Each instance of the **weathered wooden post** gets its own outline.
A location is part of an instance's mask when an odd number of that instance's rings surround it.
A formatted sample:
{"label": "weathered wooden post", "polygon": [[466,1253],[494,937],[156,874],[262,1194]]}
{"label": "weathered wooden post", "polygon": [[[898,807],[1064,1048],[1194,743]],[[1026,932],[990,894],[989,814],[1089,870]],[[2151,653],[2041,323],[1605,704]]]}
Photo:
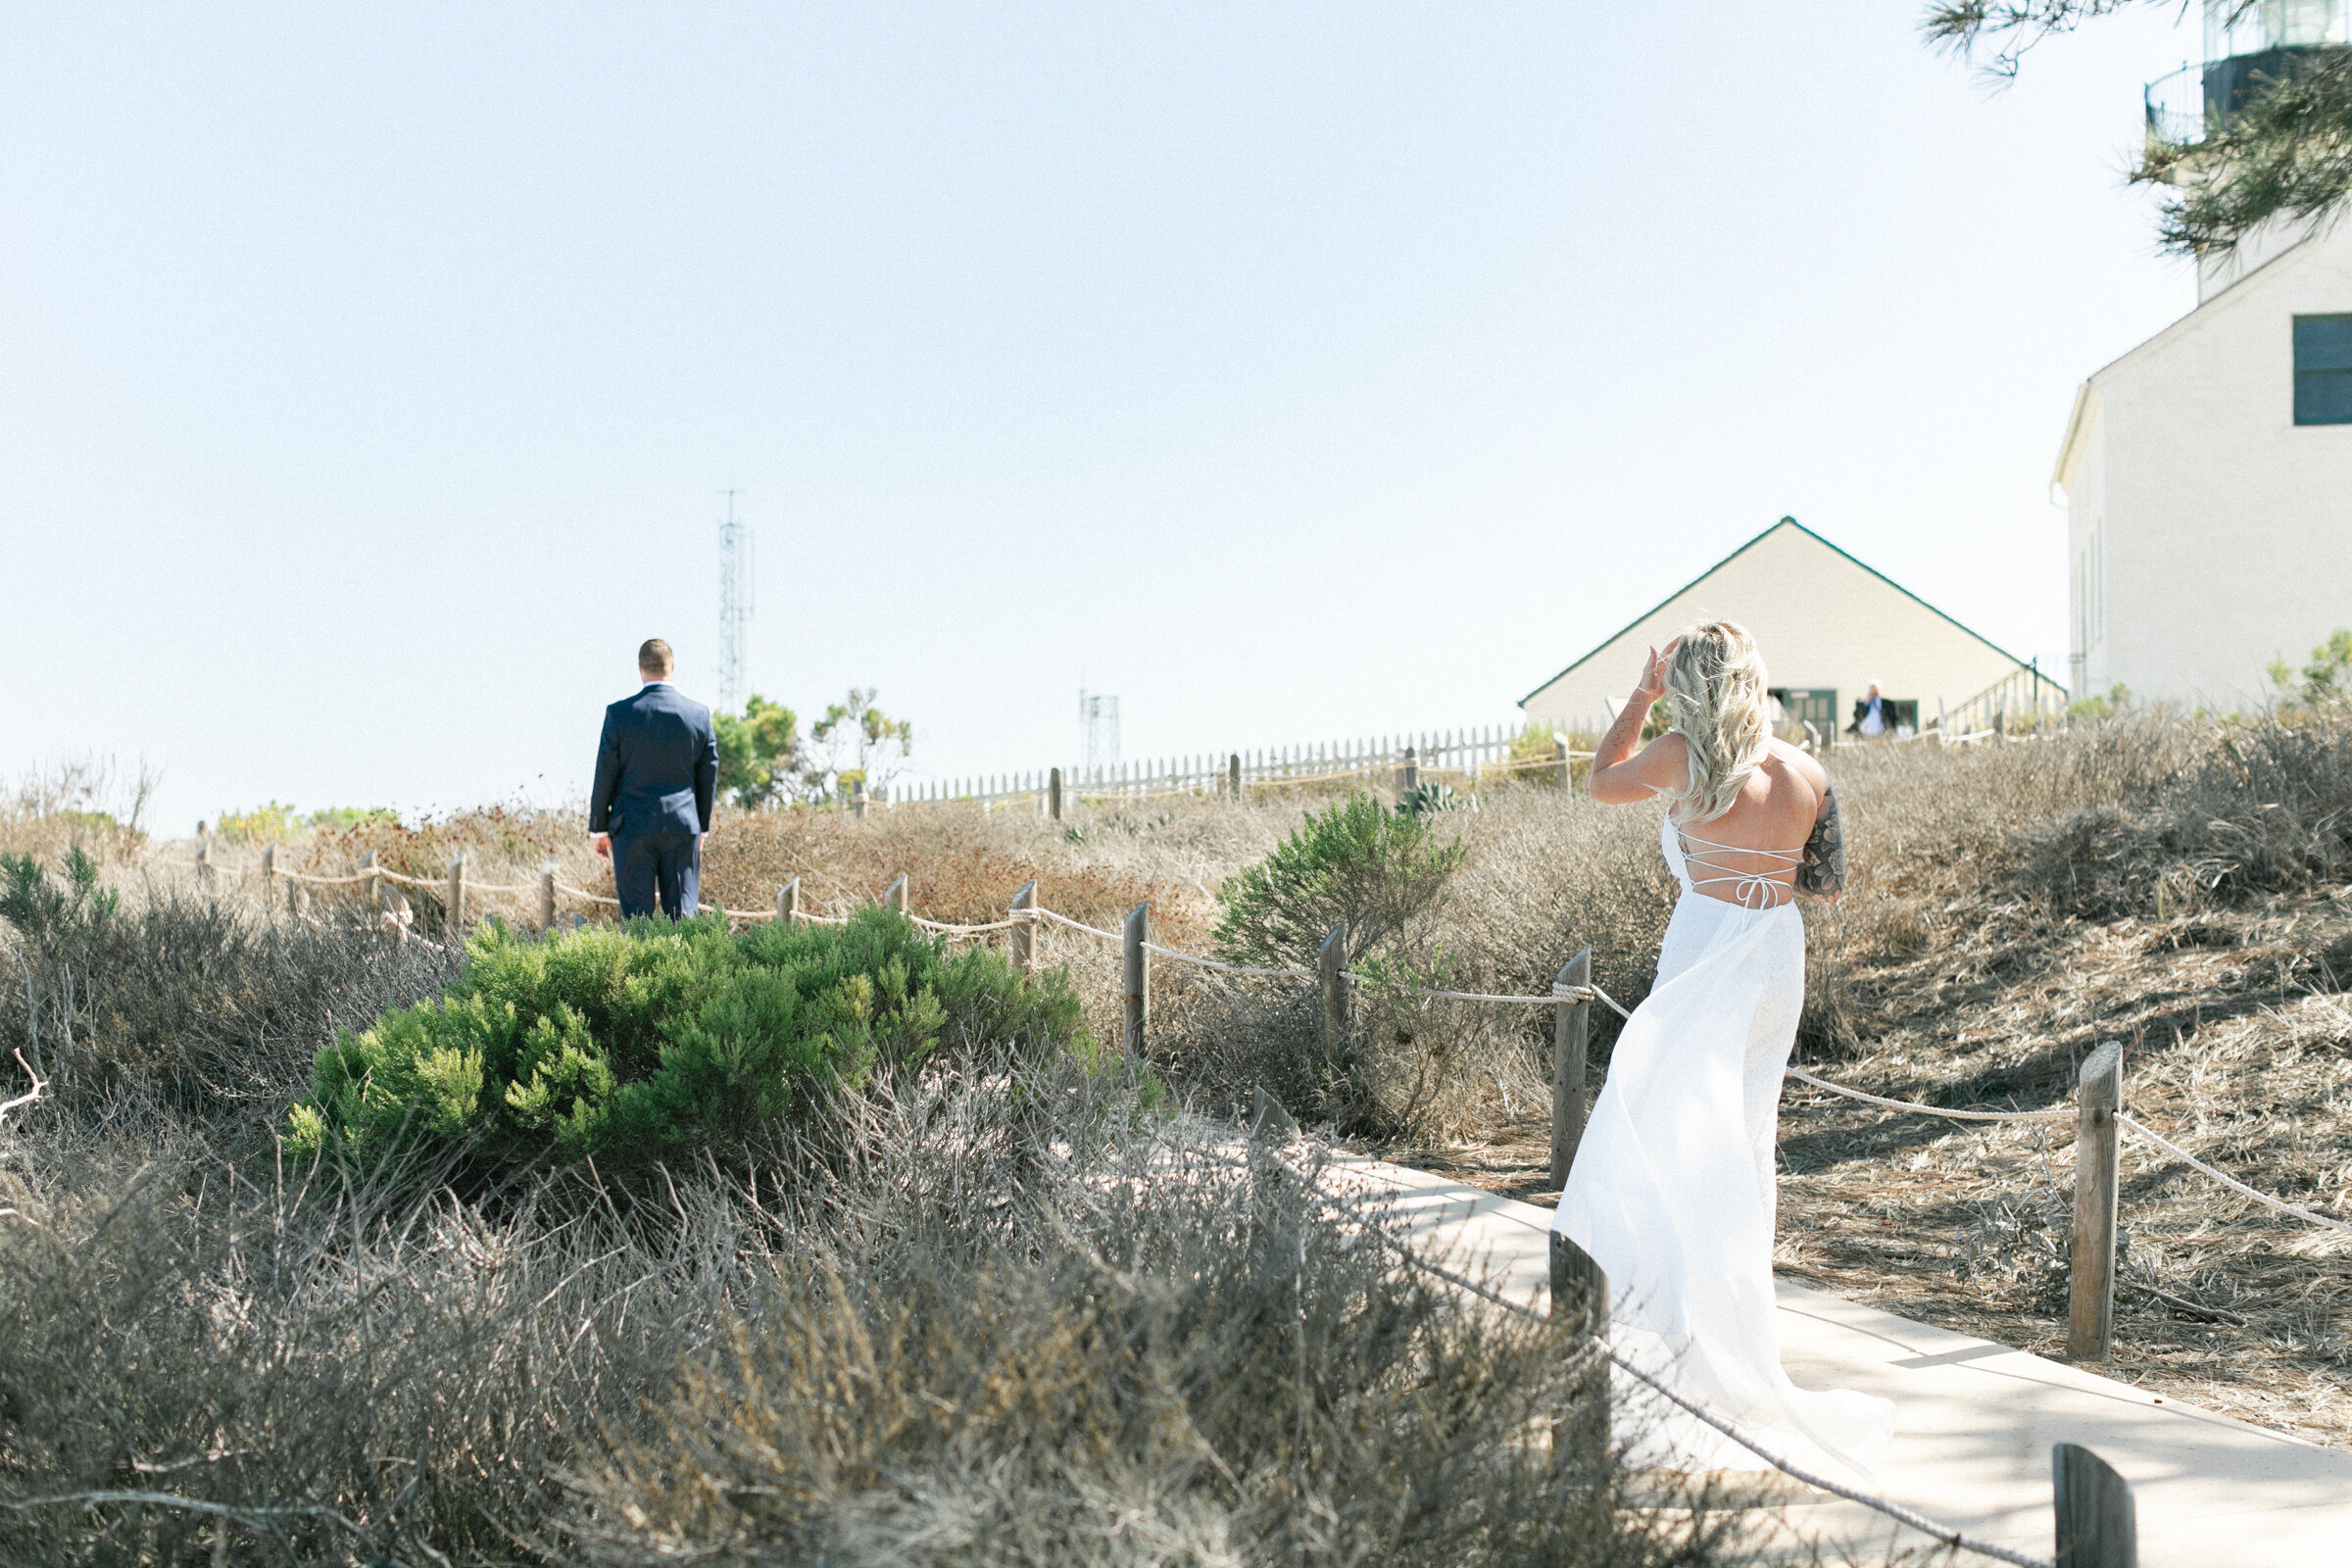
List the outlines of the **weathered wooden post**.
{"label": "weathered wooden post", "polygon": [[557,877],[558,863],[557,858],[551,856],[543,859],[539,881],[539,924],[542,935],[553,934],[556,917]]}
{"label": "weathered wooden post", "polygon": [[2129,1482],[2090,1449],[2063,1442],[2054,1446],[2052,1455],[2055,1555],[2056,1568],[2137,1568],[2135,1509]]}
{"label": "weathered wooden post", "polygon": [[466,856],[460,852],[450,862],[445,896],[448,929],[452,935],[463,935],[465,928],[464,893]]}
{"label": "weathered wooden post", "polygon": [[1607,1464],[1610,1440],[1608,1364],[1601,1348],[1609,1328],[1609,1297],[1606,1273],[1575,1241],[1555,1230],[1549,1233],[1550,1322],[1568,1342],[1565,1349],[1578,1365],[1570,1414],[1554,1431],[1555,1454],[1562,1465],[1579,1461],[1597,1470]]}
{"label": "weathered wooden post", "polygon": [[1588,945],[1558,970],[1554,983],[1554,1020],[1550,1183],[1555,1188],[1564,1187],[1579,1146],[1588,1110],[1586,1080],[1591,1001],[1592,950]]}
{"label": "weathered wooden post", "polygon": [[369,903],[378,915],[385,911],[385,885],[381,873],[378,852],[370,850],[367,855],[363,868],[368,877],[365,885]]}
{"label": "weathered wooden post", "polygon": [[1228,801],[1233,804],[1239,804],[1242,798],[1243,774],[1242,760],[1240,754],[1229,754],[1227,768],[1227,791]]}
{"label": "weathered wooden post", "polygon": [[1035,948],[1037,880],[1032,878],[1015,893],[1008,908],[1008,918],[1018,922],[1010,929],[1010,962],[1017,973],[1026,974],[1033,972],[1036,966]]}
{"label": "weathered wooden post", "polygon": [[1408,794],[1418,787],[1419,766],[1416,748],[1408,745],[1405,750],[1399,775],[1400,794]]}
{"label": "weathered wooden post", "polygon": [[1149,1011],[1149,962],[1145,945],[1149,938],[1150,900],[1143,901],[1127,914],[1123,928],[1124,1011],[1122,1049],[1130,1064],[1140,1059],[1144,1047]]}
{"label": "weathered wooden post", "polygon": [[1051,820],[1057,822],[1063,819],[1063,781],[1061,768],[1056,766],[1050,769],[1047,794],[1048,813]]}
{"label": "weathered wooden post", "polygon": [[1330,930],[1318,951],[1318,979],[1321,1006],[1321,1036],[1327,1061],[1335,1063],[1345,1058],[1349,1025],[1349,1011],[1345,963],[1348,933],[1347,922],[1341,921]]}
{"label": "weathered wooden post", "polygon": [[1553,750],[1559,785],[1566,792],[1573,792],[1573,766],[1569,742],[1565,735],[1554,735]]}
{"label": "weathered wooden post", "polygon": [[204,821],[197,823],[198,845],[195,857],[200,887],[208,891],[212,889],[214,881],[214,870],[212,860],[213,840]]}
{"label": "weathered wooden post", "polygon": [[908,892],[908,879],[906,874],[903,873],[885,889],[882,899],[884,906],[902,915],[907,913]]}
{"label": "weathered wooden post", "polygon": [[797,922],[800,884],[800,880],[796,875],[778,888],[775,901],[776,914],[779,923],[789,927]]}
{"label": "weathered wooden post", "polygon": [[277,846],[273,842],[265,848],[261,863],[261,871],[265,906],[273,892],[275,872],[275,858]]}
{"label": "weathered wooden post", "polygon": [[853,781],[851,797],[851,805],[853,813],[856,818],[861,820],[865,818],[867,808],[867,793],[864,779],[860,777]]}
{"label": "weathered wooden post", "polygon": [[2116,1237],[2119,1133],[2116,1116],[2121,1101],[2121,1043],[2111,1040],[2099,1046],[2082,1065],[2079,1083],[2079,1121],[2072,1250],[2070,1260],[2070,1306],[2068,1354],[2078,1360],[2107,1360],[2112,1340],[2112,1301]]}

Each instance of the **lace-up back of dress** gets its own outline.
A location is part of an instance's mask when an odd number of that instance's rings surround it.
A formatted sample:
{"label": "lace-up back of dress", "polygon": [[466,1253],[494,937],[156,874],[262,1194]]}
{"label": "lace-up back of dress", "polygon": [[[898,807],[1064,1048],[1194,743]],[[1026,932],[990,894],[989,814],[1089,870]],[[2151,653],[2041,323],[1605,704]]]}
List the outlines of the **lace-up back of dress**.
{"label": "lace-up back of dress", "polygon": [[1794,891],[1790,882],[1803,858],[1804,850],[1777,851],[1726,845],[1695,836],[1680,824],[1671,824],[1679,840],[1687,881],[1695,892],[1750,909],[1769,909],[1793,901]]}

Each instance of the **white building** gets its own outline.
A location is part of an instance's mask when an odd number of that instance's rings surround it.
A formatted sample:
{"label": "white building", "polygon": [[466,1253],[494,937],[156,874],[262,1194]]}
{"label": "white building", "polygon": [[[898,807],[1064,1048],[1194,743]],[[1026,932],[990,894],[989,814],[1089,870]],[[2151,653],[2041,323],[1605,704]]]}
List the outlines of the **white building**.
{"label": "white building", "polygon": [[1774,690],[1792,718],[1811,723],[1824,741],[1835,741],[1852,718],[1852,707],[1874,680],[1912,727],[1933,727],[1941,715],[1958,730],[1979,728],[1995,716],[2063,710],[2066,693],[2057,683],[1789,517],[1784,517],[1521,700],[1530,719],[1591,734],[1604,729],[1640,674],[1644,655],[1691,623],[1717,618],[1740,622],[1756,639]]}
{"label": "white building", "polygon": [[[2124,685],[2137,699],[2228,711],[2261,707],[2273,692],[2266,667],[2279,659],[2297,666],[2336,628],[2352,626],[2352,220],[2310,231],[2300,226],[2264,235],[2199,267],[2199,304],[2185,317],[2091,376],[2080,389],[2053,475],[2067,496],[2071,551],[2070,685],[2085,695]],[[2304,0],[2296,6],[2260,8],[2236,32],[2217,31],[2187,92],[2218,116],[2252,73],[2277,71],[2278,58],[2302,47],[2338,47],[2346,0]],[[2193,141],[2206,122],[2195,110],[2164,109],[2161,82],[2150,87],[2149,114],[2153,133]],[[2300,20],[2318,29],[2311,38],[2263,26]]]}

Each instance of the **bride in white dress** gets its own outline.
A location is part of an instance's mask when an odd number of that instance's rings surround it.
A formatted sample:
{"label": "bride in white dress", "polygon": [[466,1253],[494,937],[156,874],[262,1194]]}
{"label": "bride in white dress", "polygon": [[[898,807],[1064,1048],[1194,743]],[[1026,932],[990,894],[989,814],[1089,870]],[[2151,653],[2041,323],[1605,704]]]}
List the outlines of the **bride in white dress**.
{"label": "bride in white dress", "polygon": [[[1782,1370],[1772,1276],[1777,1102],[1803,1002],[1805,941],[1797,891],[1836,897],[1843,878],[1836,801],[1816,760],[1768,734],[1765,667],[1750,636],[1736,623],[1716,621],[1691,628],[1647,661],[1642,677],[1593,757],[1592,798],[1610,805],[1670,798],[1660,847],[1682,889],[1661,949],[1654,987],[1620,1033],[1552,1225],[1592,1254],[1611,1282],[1613,1345],[1679,1394],[1747,1432],[1783,1457],[1868,1478],[1892,1436],[1892,1404],[1858,1393],[1798,1390]],[[1683,1470],[1766,1468],[1757,1455],[1628,1381],[1613,1393],[1634,1463]],[[1643,720],[1661,694],[1670,701],[1672,729],[1637,752]]]}

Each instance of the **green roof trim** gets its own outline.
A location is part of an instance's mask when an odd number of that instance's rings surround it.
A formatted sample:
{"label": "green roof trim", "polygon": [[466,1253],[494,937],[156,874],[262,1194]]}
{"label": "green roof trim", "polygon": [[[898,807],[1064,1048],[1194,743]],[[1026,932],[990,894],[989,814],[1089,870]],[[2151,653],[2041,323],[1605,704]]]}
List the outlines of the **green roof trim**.
{"label": "green roof trim", "polygon": [[1528,702],[1586,663],[1647,619],[1726,566],[1737,558],[1783,528],[1793,528],[1888,586],[2024,670],[2032,671],[2039,680],[2064,694],[2065,687],[2037,669],[2036,664],[2016,657],[1808,527],[1790,515],[1785,515],[1602,641],[1586,654],[1519,700],[1517,705],[1523,709]]}

